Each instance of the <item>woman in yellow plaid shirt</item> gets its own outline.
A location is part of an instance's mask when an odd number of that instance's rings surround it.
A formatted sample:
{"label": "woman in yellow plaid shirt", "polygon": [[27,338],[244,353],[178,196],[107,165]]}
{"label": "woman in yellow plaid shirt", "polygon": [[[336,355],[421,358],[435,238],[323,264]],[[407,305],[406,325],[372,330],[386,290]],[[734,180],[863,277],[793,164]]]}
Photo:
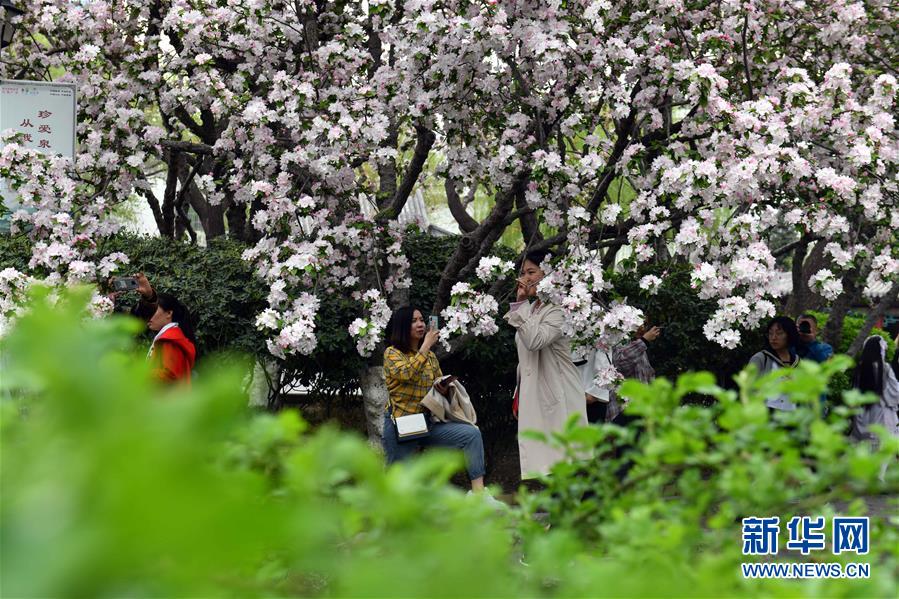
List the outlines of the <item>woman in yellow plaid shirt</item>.
{"label": "woman in yellow plaid shirt", "polygon": [[455,422],[429,422],[430,433],[426,437],[399,442],[394,417],[427,412],[420,404],[434,383],[442,374],[437,357],[431,349],[438,340],[439,332],[435,329],[427,330],[421,311],[408,305],[394,312],[387,326],[387,348],[384,354],[384,372],[389,398],[384,421],[383,445],[388,464],[404,459],[421,447],[440,446],[461,449],[464,454],[473,492],[484,490],[485,465],[483,443],[480,431],[476,426]]}

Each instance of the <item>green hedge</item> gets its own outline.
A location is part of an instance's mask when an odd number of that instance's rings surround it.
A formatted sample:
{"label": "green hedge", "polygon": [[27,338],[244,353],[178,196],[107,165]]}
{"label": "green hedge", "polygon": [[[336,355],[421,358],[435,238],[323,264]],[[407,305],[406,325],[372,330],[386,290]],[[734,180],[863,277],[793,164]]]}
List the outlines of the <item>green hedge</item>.
{"label": "green hedge", "polygon": [[[223,352],[257,355],[265,351],[264,340],[254,325],[256,315],[264,308],[267,290],[253,274],[252,269],[240,257],[245,247],[237,242],[224,239],[212,240],[207,248],[156,237],[119,236],[104,241],[99,248],[102,253],[121,251],[129,256],[130,264],[126,267],[127,273],[145,272],[156,290],[173,294],[187,306],[194,317],[200,356]],[[135,293],[124,301],[131,306],[137,298]]]}
{"label": "green hedge", "polygon": [[[240,258],[244,245],[224,239],[213,240],[206,248],[155,237],[120,235],[102,241],[97,248],[101,255],[117,252],[122,252],[129,256],[131,262],[115,275],[125,275],[143,271],[157,290],[173,294],[188,307],[194,317],[199,355],[227,352],[255,355],[265,351],[264,340],[254,326],[255,315],[264,308],[267,289],[253,276],[252,269]],[[31,254],[31,243],[20,237],[0,236],[0,262],[3,268],[10,266],[25,271]],[[136,292],[129,292],[119,297],[119,308],[128,309],[136,303],[138,296]]]}
{"label": "green hedge", "polygon": [[[130,263],[120,275],[143,271],[158,290],[172,293],[187,305],[195,317],[199,352],[203,355],[221,352],[233,352],[268,357],[263,335],[255,328],[255,316],[264,309],[267,290],[240,256],[245,246],[230,240],[214,240],[206,248],[156,237],[121,235],[103,241],[99,248],[100,253],[123,252],[129,256]],[[313,389],[313,399],[348,395],[358,387],[358,375],[366,361],[358,355],[348,331],[349,324],[359,316],[357,303],[342,295],[333,295],[323,299],[317,321],[318,347],[311,355],[291,357],[285,364],[292,380]],[[475,398],[484,397],[483,418],[488,421],[496,398],[506,398],[513,384],[516,359],[512,330],[504,326],[499,334],[487,340],[476,340],[457,355],[444,362],[444,370],[460,374]],[[430,313],[438,281],[458,239],[453,237],[440,238],[411,233],[403,246],[411,262],[412,302]],[[0,235],[0,257],[2,264],[25,270],[30,256],[31,245],[24,239]],[[136,292],[121,297],[126,308],[137,300]],[[504,423],[510,420],[507,404],[497,412]],[[506,251],[504,258],[515,257]]]}
{"label": "green hedge", "polygon": [[[239,257],[245,246],[230,240],[215,240],[206,248],[158,238],[123,235],[102,242],[100,252],[122,251],[132,259],[127,272],[144,271],[156,287],[182,298],[196,316],[199,351],[204,355],[225,351],[267,356],[264,338],[254,325],[255,317],[265,306],[266,288]],[[690,284],[690,266],[671,264],[613,274],[610,278],[616,295],[643,309],[654,322],[663,326],[663,335],[649,347],[650,359],[658,375],[673,377],[685,371],[700,369],[715,372],[720,385],[733,386],[732,377],[764,343],[762,330],[747,331],[739,348],[726,351],[704,337],[701,327],[716,307],[714,301],[699,299]],[[313,389],[313,399],[350,395],[358,386],[358,374],[366,362],[358,354],[346,328],[358,315],[358,304],[341,295],[324,298],[317,323],[319,343],[311,356],[294,356],[285,365],[295,381]],[[444,370],[461,376],[476,401],[486,426],[513,427],[510,408],[516,361],[513,330],[501,321],[499,334],[487,339],[476,339],[457,354],[443,361]],[[440,276],[458,241],[456,237],[436,237],[415,233],[408,235],[403,245],[411,263],[411,302],[429,314]],[[26,268],[31,245],[23,239],[1,236],[0,257],[3,267]],[[846,351],[865,318],[851,315],[845,319],[841,351]],[[654,296],[639,288],[639,279],[646,274],[662,275],[663,283]],[[496,249],[504,259],[515,259],[515,252],[501,247]],[[822,328],[828,315],[816,312]],[[884,331],[877,330],[873,333],[889,337]],[[888,338],[891,355],[894,343]]]}
{"label": "green hedge", "polygon": [[20,271],[27,271],[28,267],[28,263],[31,255],[31,243],[23,237],[18,236],[12,237],[8,235],[0,234],[0,270],[12,267]]}

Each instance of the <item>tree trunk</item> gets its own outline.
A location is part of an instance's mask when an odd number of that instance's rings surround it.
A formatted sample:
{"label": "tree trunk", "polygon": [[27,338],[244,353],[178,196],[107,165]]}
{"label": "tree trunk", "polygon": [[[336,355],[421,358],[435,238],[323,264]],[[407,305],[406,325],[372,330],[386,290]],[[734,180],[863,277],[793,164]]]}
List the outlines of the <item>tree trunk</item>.
{"label": "tree trunk", "polygon": [[381,447],[381,440],[383,432],[383,423],[385,410],[388,400],[388,395],[383,373],[383,364],[370,365],[362,370],[360,374],[360,381],[366,420],[367,432],[370,444],[377,448]]}
{"label": "tree trunk", "polygon": [[248,237],[246,229],[250,226],[247,221],[247,206],[242,203],[238,203],[230,202],[225,211],[228,224],[228,228],[229,236],[233,239],[240,240],[244,240]]}
{"label": "tree trunk", "polygon": [[856,355],[861,349],[866,338],[877,321],[881,319],[890,307],[899,301],[899,281],[895,281],[892,285],[890,289],[869,313],[857,335],[848,349],[847,353],[852,356]]}
{"label": "tree trunk", "polygon": [[[530,212],[521,216],[519,220],[523,240],[526,247],[536,242],[542,242],[544,238],[539,229],[539,224],[536,213]],[[530,207],[526,199],[526,188],[523,184],[516,192],[515,196],[516,204],[516,209],[523,210]]]}
{"label": "tree trunk", "polygon": [[[794,286],[793,292],[796,297],[794,301],[791,297],[788,314],[793,314],[797,316],[806,311],[819,309],[825,304],[825,300],[808,286],[809,278],[829,263],[824,256],[824,249],[827,240],[819,240],[812,248],[803,262],[801,272],[799,276],[800,281],[798,287]],[[794,285],[796,280],[794,270]]]}
{"label": "tree trunk", "polygon": [[160,229],[160,235],[164,237],[174,238],[175,234],[175,205],[178,183],[178,174],[182,162],[181,157],[181,153],[174,150],[169,150],[166,154],[166,161],[168,168],[165,189],[161,208],[162,226]]}
{"label": "tree trunk", "polygon": [[784,313],[797,315],[801,314],[804,309],[805,302],[804,299],[805,295],[804,290],[808,288],[804,283],[803,279],[805,259],[808,251],[808,243],[801,243],[794,249],[791,269],[792,287],[792,291],[785,305]]}
{"label": "tree trunk", "polygon": [[859,272],[858,267],[854,267],[846,272],[842,280],[843,284],[843,291],[832,304],[831,311],[823,332],[823,340],[833,346],[836,352],[840,346],[844,319],[852,304],[858,299],[859,295],[856,283]]}
{"label": "tree trunk", "polygon": [[280,377],[280,363],[272,357],[262,357],[255,361],[252,370],[245,379],[249,407],[256,408],[268,408],[271,402],[271,398],[277,395],[276,382]]}
{"label": "tree trunk", "polygon": [[207,240],[225,235],[224,216],[224,209],[223,205],[211,205],[204,195],[193,181],[186,181],[186,175],[181,177],[181,181],[182,185],[187,184],[186,198],[190,206],[199,215],[200,222]]}

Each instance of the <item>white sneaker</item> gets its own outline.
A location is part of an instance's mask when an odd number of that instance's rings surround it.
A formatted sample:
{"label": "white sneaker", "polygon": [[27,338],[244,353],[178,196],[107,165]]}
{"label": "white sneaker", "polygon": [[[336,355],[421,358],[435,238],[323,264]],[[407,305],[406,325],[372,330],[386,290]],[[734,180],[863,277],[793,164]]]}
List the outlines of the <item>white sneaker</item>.
{"label": "white sneaker", "polygon": [[[476,494],[480,495],[484,501],[499,511],[503,511],[507,510],[509,506],[505,503],[497,499],[491,495],[488,491],[485,490]],[[474,494],[470,489],[467,493],[467,495],[472,495]]]}

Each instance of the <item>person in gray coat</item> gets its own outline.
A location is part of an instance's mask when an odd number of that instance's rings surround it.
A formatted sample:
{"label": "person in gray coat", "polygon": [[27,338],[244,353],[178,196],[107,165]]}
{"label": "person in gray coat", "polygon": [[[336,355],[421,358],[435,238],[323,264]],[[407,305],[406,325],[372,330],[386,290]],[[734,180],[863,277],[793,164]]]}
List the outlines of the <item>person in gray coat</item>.
{"label": "person in gray coat", "polygon": [[535,474],[547,474],[554,464],[565,456],[562,452],[542,442],[523,438],[520,433],[530,429],[549,435],[562,430],[571,414],[577,414],[582,425],[587,425],[585,395],[582,387],[580,373],[571,360],[570,341],[561,331],[566,317],[560,307],[542,302],[536,295],[537,284],[545,275],[540,266],[547,254],[543,252],[533,252],[526,255],[516,289],[516,300],[504,318],[517,331],[515,337],[518,358],[517,383],[515,393],[518,423],[520,464],[522,479],[534,478]]}

